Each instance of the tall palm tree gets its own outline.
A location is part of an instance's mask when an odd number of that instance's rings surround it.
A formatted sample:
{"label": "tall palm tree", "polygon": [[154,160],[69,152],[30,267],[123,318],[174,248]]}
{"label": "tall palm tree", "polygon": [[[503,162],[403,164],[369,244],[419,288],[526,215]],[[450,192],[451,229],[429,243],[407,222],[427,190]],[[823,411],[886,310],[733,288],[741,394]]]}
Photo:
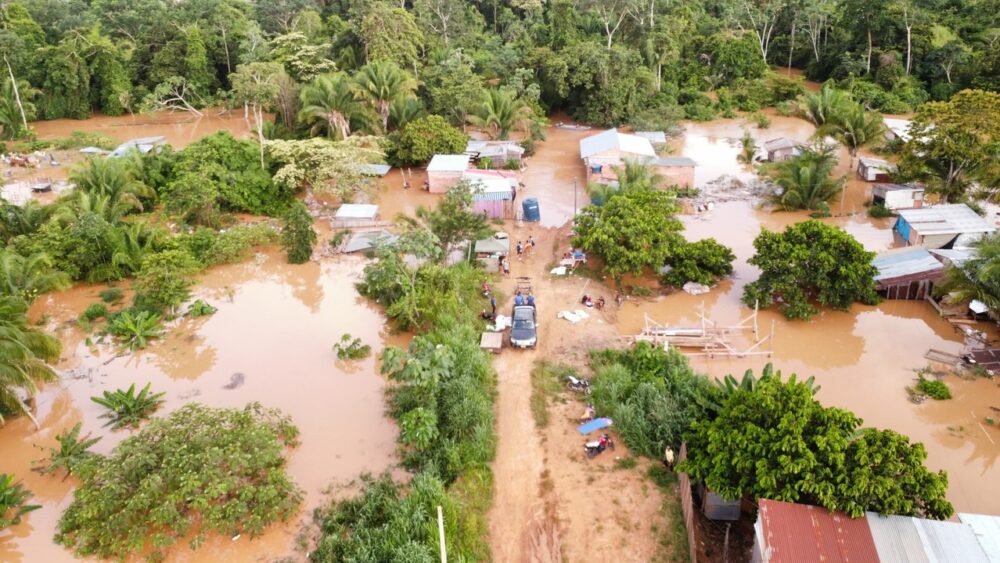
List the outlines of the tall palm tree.
{"label": "tall palm tree", "polygon": [[69,179],[79,192],[92,196],[106,197],[112,205],[120,204],[131,210],[142,211],[143,207],[140,198],[154,196],[153,190],[135,178],[133,174],[133,165],[131,160],[123,158],[89,158],[70,172]]}
{"label": "tall palm tree", "polygon": [[656,173],[652,166],[637,160],[626,160],[624,165],[615,169],[617,175],[620,191],[624,192],[633,191],[653,190],[660,187],[664,179],[662,176]]}
{"label": "tall palm tree", "polygon": [[846,177],[832,178],[832,172],[837,160],[830,147],[825,147],[818,149],[808,149],[798,157],[769,165],[765,170],[782,191],[772,197],[774,203],[784,210],[817,209],[821,204],[830,200],[842,190],[846,181]]}
{"label": "tall palm tree", "polygon": [[10,251],[0,250],[0,295],[7,295],[21,298],[29,305],[41,294],[49,291],[67,289],[71,284],[70,277],[65,273],[55,269],[53,259],[45,253],[38,253],[25,257]]}
{"label": "tall palm tree", "polygon": [[469,117],[469,122],[476,127],[486,128],[494,139],[507,139],[511,130],[518,129],[526,131],[530,126],[533,114],[532,110],[523,100],[516,98],[509,90],[495,89],[488,92],[477,113]]}
{"label": "tall palm tree", "polygon": [[[25,400],[37,394],[37,383],[57,380],[57,375],[45,362],[57,359],[60,352],[60,345],[57,339],[35,329],[28,324],[26,316],[27,306],[20,298],[8,296],[0,296],[0,403],[6,412],[18,412],[27,415],[38,428],[38,424]],[[4,421],[0,413],[0,424]]]}
{"label": "tall palm tree", "polygon": [[343,139],[350,136],[352,123],[362,116],[363,110],[349,77],[342,73],[318,75],[311,83],[302,87],[300,94],[301,108],[299,112],[299,120],[312,125],[312,134],[325,129],[329,137]]}
{"label": "tall palm tree", "polygon": [[82,192],[74,192],[58,201],[52,219],[63,225],[68,225],[74,223],[83,216],[89,214],[96,214],[112,225],[118,224],[124,216],[132,211],[141,209],[141,204],[137,201],[127,197],[125,201],[114,199],[111,195],[93,194]]}
{"label": "tall palm tree", "polygon": [[394,62],[382,60],[375,60],[362,67],[355,76],[359,94],[362,99],[370,103],[379,116],[383,132],[387,131],[390,110],[394,101],[411,97],[417,85],[416,81],[405,71],[399,68]]}
{"label": "tall palm tree", "polygon": [[944,279],[934,290],[941,294],[951,294],[953,302],[981,301],[993,312],[1000,311],[1000,235],[991,235],[980,240],[976,245],[976,253],[974,257],[958,265],[951,265],[946,269]]}
{"label": "tall palm tree", "polygon": [[5,242],[16,236],[34,233],[52,217],[53,207],[48,205],[44,205],[33,199],[27,201],[23,207],[7,203],[0,205],[0,234]]}
{"label": "tall palm tree", "polygon": [[874,112],[868,112],[859,104],[851,104],[848,109],[819,128],[817,133],[830,135],[847,148],[850,156],[849,169],[853,169],[853,161],[857,154],[858,149],[869,145],[882,138],[885,128],[881,114]]}
{"label": "tall palm tree", "polygon": [[426,112],[422,103],[419,99],[411,98],[402,98],[393,101],[389,109],[389,121],[396,129],[400,129],[410,122],[422,117]]}
{"label": "tall palm tree", "polygon": [[736,159],[740,162],[746,164],[752,164],[757,151],[756,143],[754,139],[748,131],[744,129],[744,133],[740,140],[741,149]]}
{"label": "tall palm tree", "polygon": [[818,128],[835,119],[848,109],[852,102],[847,92],[837,88],[830,83],[825,83],[819,92],[811,93],[806,93],[799,97],[796,110],[799,116],[811,122]]}

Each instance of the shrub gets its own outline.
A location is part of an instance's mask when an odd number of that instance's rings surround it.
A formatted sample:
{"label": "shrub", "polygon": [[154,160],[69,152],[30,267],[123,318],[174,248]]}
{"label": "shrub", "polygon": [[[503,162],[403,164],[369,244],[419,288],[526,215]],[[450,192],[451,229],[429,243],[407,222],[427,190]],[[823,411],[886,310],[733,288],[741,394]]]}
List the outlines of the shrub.
{"label": "shrub", "polygon": [[198,299],[189,305],[187,313],[189,317],[196,317],[209,316],[217,312],[217,308],[200,299]]}
{"label": "shrub", "polygon": [[434,154],[458,154],[464,151],[468,138],[463,132],[452,126],[442,117],[435,115],[430,115],[412,121],[407,124],[395,135],[390,136],[390,145],[386,151],[389,162],[396,166],[402,166],[422,164],[430,160]]}
{"label": "shrub", "polygon": [[921,375],[916,386],[916,390],[936,400],[946,400],[952,398],[949,387],[944,382],[925,378]]}
{"label": "shrub", "polygon": [[336,352],[338,359],[343,360],[356,360],[366,358],[371,352],[371,346],[363,343],[361,339],[356,337],[352,339],[351,334],[344,334],[341,338],[340,342],[334,344],[333,348]]}
{"label": "shrub", "polygon": [[217,234],[201,256],[196,254],[205,265],[215,265],[233,263],[244,260],[251,249],[273,243],[278,240],[278,233],[269,223],[257,223],[249,225],[240,225],[223,232]]}
{"label": "shrub", "polygon": [[117,337],[122,344],[132,350],[145,348],[149,340],[162,336],[163,330],[160,315],[149,311],[140,311],[133,309],[125,309],[114,314],[109,318],[108,330],[113,336]]}
{"label": "shrub", "polygon": [[313,219],[305,205],[300,202],[295,202],[284,215],[284,224],[281,236],[281,243],[287,254],[288,263],[299,264],[307,262],[310,258],[317,239],[316,232],[312,229]]}
{"label": "shrub", "polygon": [[148,310],[158,312],[165,310],[172,312],[190,297],[190,289],[195,283],[193,275],[202,267],[187,250],[177,249],[150,254],[143,258],[141,267],[136,277],[134,302],[137,307]]}
{"label": "shrub", "polygon": [[80,317],[81,320],[87,322],[91,322],[99,318],[107,317],[109,313],[108,308],[104,303],[92,303],[83,312]]}
{"label": "shrub", "polygon": [[151,383],[147,385],[136,394],[134,383],[126,390],[119,389],[112,392],[104,391],[102,397],[91,397],[92,401],[108,409],[108,413],[101,416],[109,419],[108,425],[115,429],[125,427],[136,426],[151,415],[163,402],[164,393],[149,393]]}
{"label": "shrub", "polygon": [[714,239],[705,239],[690,243],[678,244],[665,262],[671,269],[661,276],[661,283],[679,288],[689,281],[705,285],[713,285],[720,279],[733,273],[732,261],[736,259],[731,249],[719,243]]}
{"label": "shrub", "polygon": [[78,557],[123,559],[136,553],[150,553],[149,558],[162,560],[175,542],[189,536],[192,550],[202,544],[210,533],[230,537],[245,533],[257,537],[269,524],[295,515],[303,495],[286,474],[284,450],[293,444],[299,432],[287,417],[254,403],[243,409],[213,409],[197,404],[187,404],[163,419],[154,419],[136,434],[117,445],[109,456],[99,456],[79,467],[78,473],[81,483],[58,524],[55,542],[72,549]]}
{"label": "shrub", "polygon": [[57,448],[49,448],[49,457],[45,464],[35,469],[44,474],[54,473],[60,470],[65,470],[67,476],[72,474],[78,465],[89,459],[96,454],[89,452],[89,448],[98,442],[100,438],[90,438],[89,434],[80,439],[79,435],[83,424],[78,422],[73,428],[57,435],[56,439],[58,444]]}
{"label": "shrub", "polygon": [[122,289],[115,287],[110,287],[99,292],[99,296],[104,303],[111,304],[123,300],[124,293]]}
{"label": "shrub", "polygon": [[881,204],[877,204],[870,207],[867,212],[870,217],[877,218],[883,218],[890,217],[894,215],[893,211]]}
{"label": "shrub", "polygon": [[3,473],[0,477],[0,530],[20,523],[24,515],[42,507],[38,505],[27,504],[27,500],[31,495],[30,491],[26,490],[21,483],[14,481],[14,475]]}
{"label": "shrub", "polygon": [[756,126],[760,129],[766,129],[770,127],[771,123],[771,119],[767,115],[762,112],[757,111],[753,113],[749,116],[750,120],[754,122]]}

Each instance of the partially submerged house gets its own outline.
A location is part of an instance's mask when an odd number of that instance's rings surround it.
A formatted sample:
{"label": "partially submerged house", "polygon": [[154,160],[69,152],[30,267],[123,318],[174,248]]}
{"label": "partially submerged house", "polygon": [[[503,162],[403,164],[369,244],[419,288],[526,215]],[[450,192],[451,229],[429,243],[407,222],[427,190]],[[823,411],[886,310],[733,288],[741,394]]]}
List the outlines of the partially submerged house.
{"label": "partially submerged house", "polygon": [[944,264],[929,251],[922,247],[910,247],[887,252],[876,256],[872,263],[878,271],[874,279],[876,283],[878,293],[888,299],[899,299],[918,300],[930,296],[935,283],[943,276]]}
{"label": "partially submerged house", "polygon": [[777,162],[787,160],[793,158],[802,154],[802,144],[786,137],[781,137],[769,140],[764,143],[765,157],[768,162]]}
{"label": "partially submerged house", "polygon": [[869,182],[891,182],[890,170],[892,169],[890,164],[885,160],[876,158],[863,156],[858,159],[858,165],[856,170],[858,177]]}
{"label": "partially submerged house", "polygon": [[664,178],[663,185],[668,186],[691,187],[694,185],[694,175],[696,162],[690,158],[681,156],[682,157],[661,157],[653,161],[657,173]]}
{"label": "partially submerged house", "polygon": [[624,165],[628,161],[650,162],[656,158],[656,152],[649,140],[639,136],[622,133],[613,128],[580,140],[580,155],[587,169],[587,181],[606,182],[617,181],[617,174],[613,168]]}
{"label": "partially submerged house", "polygon": [[520,163],[526,150],[521,145],[514,141],[504,140],[503,141],[497,140],[488,141],[482,140],[469,140],[466,147],[465,152],[474,162],[478,162],[484,159],[489,159],[493,166],[498,167],[504,167],[510,162],[515,162]]}
{"label": "partially submerged house", "polygon": [[426,168],[429,191],[433,193],[443,193],[459,182],[470,164],[470,156],[465,154],[453,155],[436,154]]}
{"label": "partially submerged house", "polygon": [[132,150],[136,150],[143,154],[147,154],[155,148],[162,146],[166,144],[166,138],[163,136],[152,136],[134,139],[124,142],[108,154],[109,157],[120,157]]}
{"label": "partially submerged house", "polygon": [[463,176],[469,183],[473,193],[473,210],[478,213],[482,213],[491,218],[504,218],[513,215],[513,202],[516,192],[511,180],[501,176],[481,174],[477,172],[468,171]]}
{"label": "partially submerged house", "polygon": [[353,234],[343,248],[342,253],[348,253],[361,252],[373,249],[378,246],[392,244],[398,240],[399,236],[383,229],[361,232]]}
{"label": "partially submerged house", "polygon": [[994,560],[987,555],[987,546],[992,546],[992,537],[981,542],[972,525],[962,522],[950,522],[902,516],[881,516],[872,512],[866,512],[864,517],[853,519],[840,512],[832,513],[821,507],[761,499],[755,530],[755,541],[751,556],[752,563],[783,563],[822,562],[827,563],[936,562],[989,563]]}
{"label": "partially submerged house", "polygon": [[884,136],[887,141],[893,141],[898,140],[904,142],[908,141],[911,137],[910,130],[912,121],[908,120],[895,118],[884,118],[883,122],[885,126],[885,131]]}
{"label": "partially submerged house", "polygon": [[373,204],[344,204],[339,207],[334,216],[334,225],[348,227],[369,224],[374,222],[378,216],[378,206]]}
{"label": "partially submerged house", "polygon": [[980,216],[965,204],[948,204],[920,208],[899,210],[899,215],[893,227],[894,235],[900,243],[909,246],[923,246],[930,249],[947,248],[966,248],[984,235],[996,232],[996,226]]}
{"label": "partially submerged house", "polygon": [[923,207],[925,192],[925,187],[909,184],[903,184],[881,183],[873,185],[872,192],[873,204],[883,206],[890,210],[911,209]]}

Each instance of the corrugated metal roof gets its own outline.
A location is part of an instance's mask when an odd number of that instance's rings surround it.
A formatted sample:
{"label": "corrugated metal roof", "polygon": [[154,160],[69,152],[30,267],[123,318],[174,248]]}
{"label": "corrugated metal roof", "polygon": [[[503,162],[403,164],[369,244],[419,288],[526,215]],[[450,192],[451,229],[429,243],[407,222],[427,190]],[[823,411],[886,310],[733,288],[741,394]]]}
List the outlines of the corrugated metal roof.
{"label": "corrugated metal roof", "polygon": [[873,185],[873,191],[877,191],[883,193],[891,191],[902,191],[906,190],[913,191],[926,191],[923,187],[910,184],[879,183],[878,183]]}
{"label": "corrugated metal roof", "polygon": [[873,168],[879,168],[886,169],[890,166],[888,162],[882,159],[875,158],[871,157],[863,157],[865,156],[859,158],[859,162],[866,167]]}
{"label": "corrugated metal roof", "polygon": [[885,125],[895,136],[904,141],[909,140],[910,136],[909,128],[910,130],[911,121],[902,119],[892,118],[884,118],[883,121]]}
{"label": "corrugated metal roof", "polygon": [[580,140],[580,154],[583,159],[610,150],[616,149],[623,153],[644,156],[655,157],[656,153],[649,140],[638,136],[621,133],[613,128]]}
{"label": "corrugated metal roof", "polygon": [[984,551],[971,527],[965,524],[923,519],[913,519],[925,550],[935,560],[941,562],[970,563],[989,563]]}
{"label": "corrugated metal roof", "polygon": [[945,266],[933,256],[928,250],[921,247],[912,247],[901,251],[884,253],[875,257],[872,263],[878,271],[874,279],[878,282],[924,274],[931,276],[940,274]]}
{"label": "corrugated metal roof", "polygon": [[377,214],[378,206],[373,204],[342,204],[335,214],[335,219],[373,219]]}
{"label": "corrugated metal roof", "polygon": [[659,158],[655,161],[655,165],[667,167],[692,167],[696,166],[696,162],[691,158],[680,156],[682,157],[663,157]]}
{"label": "corrugated metal roof", "polygon": [[466,170],[469,166],[469,155],[455,155],[435,154],[427,167],[427,172],[460,172]]}
{"label": "corrugated metal roof", "polygon": [[974,256],[974,252],[966,249],[930,249],[929,251],[934,255],[939,256],[946,259],[955,265],[960,265]]}
{"label": "corrugated metal roof", "polygon": [[391,170],[391,166],[387,164],[363,164],[358,167],[358,171],[362,174],[373,176],[385,176]]}
{"label": "corrugated metal roof", "polygon": [[965,513],[958,513],[959,521],[969,525],[972,529],[979,543],[986,555],[990,563],[1000,563],[1000,516]]}
{"label": "corrugated metal roof", "polygon": [[863,519],[852,520],[842,513],[831,513],[819,507],[761,499],[758,518],[765,544],[762,549],[765,563],[794,563],[822,561],[826,563],[879,563],[879,558],[867,522]]}
{"label": "corrugated metal roof", "polygon": [[379,244],[391,244],[397,240],[398,236],[386,230],[377,230],[373,231],[363,232],[353,235],[344,248],[342,252],[349,253],[367,250]]}
{"label": "corrugated metal roof", "polygon": [[664,132],[660,131],[637,131],[633,134],[646,139],[652,143],[662,144],[666,144],[666,136]]}
{"label": "corrugated metal roof", "polygon": [[477,253],[498,253],[509,254],[510,248],[510,239],[499,239],[492,237],[487,239],[477,240],[475,243],[475,247],[474,251]]}
{"label": "corrugated metal roof", "polygon": [[949,204],[913,209],[899,210],[899,216],[921,235],[976,233],[994,232],[996,227],[977,214],[965,204]]}
{"label": "corrugated metal roof", "polygon": [[769,140],[764,143],[764,147],[766,151],[771,151],[796,147],[800,145],[800,143],[786,137],[781,137]]}
{"label": "corrugated metal roof", "polygon": [[896,516],[882,516],[872,512],[866,513],[866,519],[880,560],[884,562],[932,563],[926,554],[917,529],[912,518]]}

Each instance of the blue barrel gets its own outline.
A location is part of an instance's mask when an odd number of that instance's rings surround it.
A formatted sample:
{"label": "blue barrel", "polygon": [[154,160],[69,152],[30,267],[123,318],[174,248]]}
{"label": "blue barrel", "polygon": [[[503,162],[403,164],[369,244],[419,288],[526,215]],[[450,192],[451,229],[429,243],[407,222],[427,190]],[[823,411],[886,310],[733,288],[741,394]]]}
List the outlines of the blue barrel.
{"label": "blue barrel", "polygon": [[540,211],[537,199],[533,198],[526,198],[522,203],[524,221],[535,222],[540,222]]}

